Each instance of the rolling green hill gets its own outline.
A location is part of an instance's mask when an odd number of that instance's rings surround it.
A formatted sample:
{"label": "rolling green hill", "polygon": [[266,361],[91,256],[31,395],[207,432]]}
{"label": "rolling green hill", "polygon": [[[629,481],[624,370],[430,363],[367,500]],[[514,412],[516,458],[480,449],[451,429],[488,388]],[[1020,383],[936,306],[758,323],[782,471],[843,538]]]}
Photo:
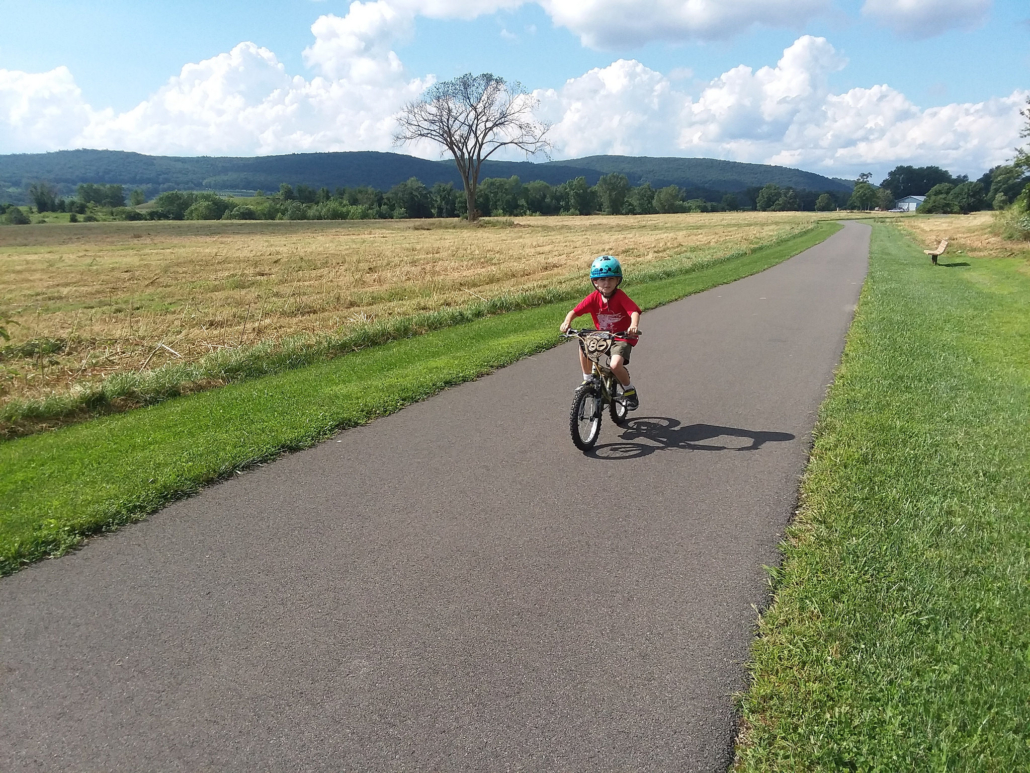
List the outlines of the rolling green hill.
{"label": "rolling green hill", "polygon": [[760,187],[772,182],[782,187],[792,187],[799,190],[839,192],[851,191],[852,187],[844,182],[801,170],[783,167],[704,158],[608,156],[589,156],[568,162],[552,162],[562,164],[569,164],[606,174],[615,172],[624,174],[634,186],[648,181],[656,188],[672,185],[710,189],[725,192],[738,192],[750,187]]}
{"label": "rolling green hill", "polygon": [[[79,183],[122,184],[128,189],[141,188],[149,197],[166,190],[273,191],[284,183],[333,188],[368,185],[384,191],[414,176],[430,187],[437,182],[461,184],[452,160],[432,161],[394,153],[369,152],[317,153],[243,158],[150,156],[122,151],[74,150],[39,154],[0,155],[0,201],[20,202],[29,183],[45,181],[56,187],[61,195],[71,196]],[[544,163],[491,161],[484,166],[483,178],[519,176],[523,182],[539,180],[555,185],[583,176],[591,186],[604,174],[618,172],[626,175],[633,186],[649,181],[655,188],[676,184],[695,197],[716,199],[723,194],[770,183],[815,191],[845,191],[850,188],[842,182],[803,171],[781,167],[708,159],[595,156],[586,158]]]}

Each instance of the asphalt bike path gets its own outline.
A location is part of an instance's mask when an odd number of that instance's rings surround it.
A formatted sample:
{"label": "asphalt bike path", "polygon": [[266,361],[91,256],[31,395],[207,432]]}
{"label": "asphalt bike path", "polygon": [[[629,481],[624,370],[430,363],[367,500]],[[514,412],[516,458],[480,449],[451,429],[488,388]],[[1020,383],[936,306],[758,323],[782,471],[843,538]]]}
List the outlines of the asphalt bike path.
{"label": "asphalt bike path", "polygon": [[758,613],[769,601],[768,571],[791,514],[818,409],[839,358],[867,268],[870,227],[852,222],[827,241],[765,272],[646,313],[630,367],[642,404],[622,430],[606,417],[594,453],[579,453],[568,436],[569,407],[579,378],[575,342],[551,350],[216,486],[58,560],[43,562],[0,581],[0,771],[722,771],[730,764],[736,727],[733,695],[746,687],[745,664]]}

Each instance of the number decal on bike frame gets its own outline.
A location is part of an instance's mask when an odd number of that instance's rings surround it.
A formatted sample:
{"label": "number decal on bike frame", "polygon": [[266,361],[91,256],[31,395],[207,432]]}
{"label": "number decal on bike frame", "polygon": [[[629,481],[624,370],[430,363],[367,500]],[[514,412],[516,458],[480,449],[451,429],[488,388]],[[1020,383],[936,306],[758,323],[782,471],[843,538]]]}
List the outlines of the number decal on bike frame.
{"label": "number decal on bike frame", "polygon": [[582,340],[585,353],[590,360],[605,368],[610,367],[610,353],[612,342],[611,338],[595,335],[585,334]]}

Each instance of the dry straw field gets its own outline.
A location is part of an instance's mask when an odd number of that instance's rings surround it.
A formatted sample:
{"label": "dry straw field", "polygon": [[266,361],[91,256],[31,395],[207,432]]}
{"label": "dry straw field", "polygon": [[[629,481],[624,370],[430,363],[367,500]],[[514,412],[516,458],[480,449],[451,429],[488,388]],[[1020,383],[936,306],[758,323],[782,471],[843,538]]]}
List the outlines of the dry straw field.
{"label": "dry straw field", "polygon": [[984,211],[965,215],[932,215],[913,218],[903,218],[899,221],[925,249],[935,248],[942,239],[949,239],[948,254],[963,252],[971,256],[995,258],[1026,256],[1029,247],[1026,243],[1003,238],[999,229],[994,226],[996,213]]}
{"label": "dry straw field", "polygon": [[155,369],[169,362],[192,362],[210,353],[298,335],[345,331],[349,326],[478,302],[506,294],[550,288],[588,288],[584,273],[594,255],[612,253],[624,260],[630,283],[635,272],[680,267],[769,243],[809,227],[816,216],[810,213],[726,213],[633,217],[524,218],[469,227],[452,221],[131,223],[48,225],[0,228],[0,314],[10,320],[11,341],[0,349],[0,402],[58,395],[118,373]]}

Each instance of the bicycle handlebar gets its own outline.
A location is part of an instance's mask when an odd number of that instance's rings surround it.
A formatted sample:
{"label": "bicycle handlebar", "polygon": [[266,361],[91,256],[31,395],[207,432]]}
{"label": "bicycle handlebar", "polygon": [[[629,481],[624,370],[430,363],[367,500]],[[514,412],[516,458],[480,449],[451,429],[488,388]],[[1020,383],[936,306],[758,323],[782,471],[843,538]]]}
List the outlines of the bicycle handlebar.
{"label": "bicycle handlebar", "polygon": [[630,338],[640,337],[643,332],[638,330],[636,334],[632,335],[625,331],[619,331],[615,332],[590,329],[573,329],[571,328],[561,335],[565,337],[581,337],[585,335],[592,335],[607,338],[625,337]]}

